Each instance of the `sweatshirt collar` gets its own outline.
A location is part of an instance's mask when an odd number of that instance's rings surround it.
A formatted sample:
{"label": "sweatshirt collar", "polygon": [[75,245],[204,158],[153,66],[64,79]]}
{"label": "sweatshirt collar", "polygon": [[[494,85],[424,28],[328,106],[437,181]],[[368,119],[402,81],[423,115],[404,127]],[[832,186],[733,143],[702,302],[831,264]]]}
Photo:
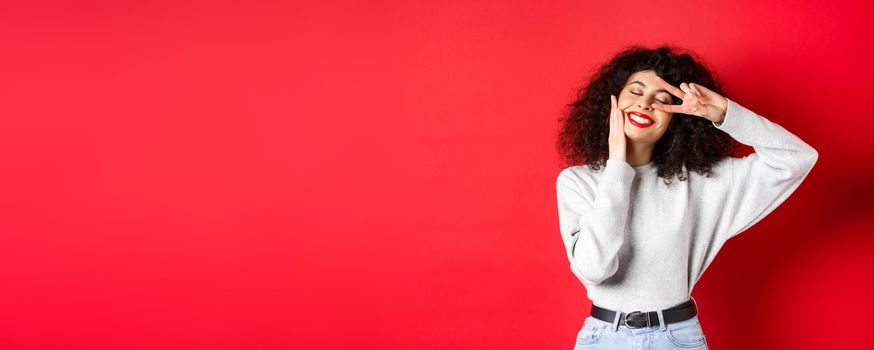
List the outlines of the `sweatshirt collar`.
{"label": "sweatshirt collar", "polygon": [[633,167],[635,171],[638,175],[651,174],[657,172],[658,167],[654,164],[654,161],[651,161],[650,163],[638,166],[633,166]]}

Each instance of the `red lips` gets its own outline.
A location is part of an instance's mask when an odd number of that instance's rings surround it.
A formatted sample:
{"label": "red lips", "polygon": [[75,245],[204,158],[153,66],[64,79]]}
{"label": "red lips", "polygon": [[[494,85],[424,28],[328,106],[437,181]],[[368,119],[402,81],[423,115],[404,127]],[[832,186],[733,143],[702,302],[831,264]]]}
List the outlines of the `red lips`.
{"label": "red lips", "polygon": [[[634,111],[635,112],[628,112],[627,114],[629,115],[628,120],[634,125],[638,127],[644,128],[649,127],[655,124],[654,120],[649,115],[642,113]],[[641,118],[651,121],[651,123],[649,124],[643,124],[639,123],[632,118],[631,119],[631,115],[634,115]]]}

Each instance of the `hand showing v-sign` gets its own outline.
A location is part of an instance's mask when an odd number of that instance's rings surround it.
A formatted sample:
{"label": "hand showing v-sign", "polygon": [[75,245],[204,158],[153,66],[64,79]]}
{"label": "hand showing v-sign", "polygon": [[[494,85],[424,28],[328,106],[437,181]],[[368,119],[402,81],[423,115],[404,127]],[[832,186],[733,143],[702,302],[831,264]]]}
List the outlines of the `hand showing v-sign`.
{"label": "hand showing v-sign", "polygon": [[678,113],[699,116],[716,123],[722,123],[724,119],[727,108],[727,99],[719,94],[701,85],[690,83],[681,83],[679,89],[665,81],[661,77],[657,76],[655,78],[658,84],[683,101],[682,105],[670,105],[659,103],[654,103],[652,108],[670,113]]}

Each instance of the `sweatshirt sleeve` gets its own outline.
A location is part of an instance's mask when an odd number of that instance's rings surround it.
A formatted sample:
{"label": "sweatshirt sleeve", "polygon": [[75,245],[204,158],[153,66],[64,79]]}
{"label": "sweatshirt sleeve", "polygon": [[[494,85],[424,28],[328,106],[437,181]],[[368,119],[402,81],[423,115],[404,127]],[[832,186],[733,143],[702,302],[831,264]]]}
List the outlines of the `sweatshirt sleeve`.
{"label": "sweatshirt sleeve", "polygon": [[751,227],[774,210],[789,197],[808,175],[818,158],[818,151],[781,126],[753,112],[732,100],[728,100],[726,115],[722,123],[712,122],[716,128],[725,132],[739,142],[753,147],[756,152],[742,158],[728,158],[729,188],[722,212],[718,217],[715,229],[716,240],[722,243]]}
{"label": "sweatshirt sleeve", "polygon": [[557,180],[557,191],[560,231],[572,272],[584,283],[598,284],[613,275],[618,269],[618,254],[625,240],[625,228],[629,204],[630,192],[635,170],[625,160],[608,159],[602,173],[596,184],[592,181],[583,181],[568,168],[560,173]]}

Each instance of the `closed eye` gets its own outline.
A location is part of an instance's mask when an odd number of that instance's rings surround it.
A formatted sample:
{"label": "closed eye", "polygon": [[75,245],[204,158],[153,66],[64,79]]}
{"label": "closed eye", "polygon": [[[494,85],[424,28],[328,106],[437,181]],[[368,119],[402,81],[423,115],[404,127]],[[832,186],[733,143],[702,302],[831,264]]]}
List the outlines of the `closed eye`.
{"label": "closed eye", "polygon": [[[657,99],[655,99],[659,102],[663,104],[667,104],[668,103]],[[638,94],[634,92],[630,92],[633,94],[638,96],[642,96],[642,94]]]}

